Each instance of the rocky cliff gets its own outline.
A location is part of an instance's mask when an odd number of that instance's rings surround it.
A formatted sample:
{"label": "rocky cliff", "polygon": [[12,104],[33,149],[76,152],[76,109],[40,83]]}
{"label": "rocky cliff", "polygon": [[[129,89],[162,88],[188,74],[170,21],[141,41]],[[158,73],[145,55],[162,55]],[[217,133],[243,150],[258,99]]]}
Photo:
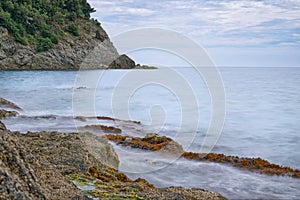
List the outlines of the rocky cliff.
{"label": "rocky cliff", "polygon": [[62,38],[59,43],[49,50],[44,52],[38,52],[35,45],[23,45],[15,41],[13,37],[6,28],[0,26],[0,69],[26,70],[28,69],[51,70],[79,69],[81,66],[83,69],[114,68],[135,68],[135,63],[128,57],[123,56],[118,59],[120,56],[104,30],[98,22],[91,20],[90,21],[78,20],[79,28],[79,36],[75,36],[71,34],[67,34],[67,36]]}
{"label": "rocky cliff", "polygon": [[92,19],[90,14],[96,11],[86,0],[68,0],[46,1],[27,0],[25,1],[0,1],[0,70],[28,70],[54,70],[58,69],[62,70],[71,69],[117,69],[150,68],[147,66],[136,65],[132,59],[125,55],[119,55],[104,29],[102,28],[101,23],[96,20]]}

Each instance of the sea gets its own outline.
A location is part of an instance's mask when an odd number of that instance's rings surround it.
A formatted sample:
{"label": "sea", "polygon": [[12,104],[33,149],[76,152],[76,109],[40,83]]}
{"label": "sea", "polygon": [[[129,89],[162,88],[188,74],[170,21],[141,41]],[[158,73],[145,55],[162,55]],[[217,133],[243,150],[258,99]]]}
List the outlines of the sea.
{"label": "sea", "polygon": [[[190,67],[174,67],[152,70],[112,70],[58,71],[0,71],[0,97],[7,99],[19,105],[22,109],[19,116],[2,120],[9,130],[25,133],[29,131],[50,131],[75,132],[85,123],[100,123],[96,121],[83,122],[73,118],[77,116],[106,116],[126,120],[141,121],[140,127],[133,129],[127,128],[125,134],[139,136],[149,133],[156,133],[170,137],[181,144],[186,151],[199,152],[212,152],[243,157],[259,157],[273,163],[294,168],[300,169],[300,68],[282,67],[222,67],[215,69],[208,68],[202,69]],[[167,159],[162,155],[112,144],[120,158],[120,170],[133,179],[141,177],[158,187],[178,186],[202,188],[218,192],[230,199],[300,199],[300,180],[295,178],[278,176],[268,176],[234,168],[228,165],[206,162],[199,162],[182,159]]]}

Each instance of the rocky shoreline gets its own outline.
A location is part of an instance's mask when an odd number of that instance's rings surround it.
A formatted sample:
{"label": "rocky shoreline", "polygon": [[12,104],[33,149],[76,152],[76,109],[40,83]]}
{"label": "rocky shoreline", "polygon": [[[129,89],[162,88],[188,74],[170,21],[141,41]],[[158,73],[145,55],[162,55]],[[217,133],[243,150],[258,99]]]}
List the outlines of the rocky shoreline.
{"label": "rocky shoreline", "polygon": [[23,134],[6,130],[4,124],[0,123],[0,146],[1,168],[0,167],[1,178],[0,199],[89,199],[93,198],[108,199],[215,199],[226,199],[219,194],[201,189],[189,189],[180,187],[160,188],[156,188],[145,180],[140,178],[136,180],[131,180],[124,174],[117,170],[119,161],[117,156],[112,147],[105,139],[98,138],[90,133],[69,133],[47,132],[34,133],[30,132]]}
{"label": "rocky shoreline", "polygon": [[[145,180],[140,178],[133,180],[129,179],[126,175],[118,171],[119,163],[119,159],[112,146],[106,138],[98,137],[93,134],[88,132],[72,133],[50,132],[28,132],[24,134],[7,130],[4,124],[0,120],[0,180],[1,184],[0,189],[0,199],[61,199],[86,200],[95,198],[104,199],[158,199],[212,199],[221,200],[226,198],[217,193],[201,189],[194,188],[190,189],[181,187],[157,188]],[[0,97],[0,110],[2,114],[1,118],[13,117],[18,114],[15,110],[21,110],[21,108],[12,102]],[[95,128],[105,132],[121,133],[121,129],[109,126],[91,126],[84,127],[87,128]],[[99,119],[113,121],[119,120],[108,117],[96,117]],[[132,121],[124,121],[128,123],[140,124],[140,122]],[[85,117],[77,117],[76,120],[85,120]],[[3,108],[10,109],[5,111]]]}
{"label": "rocky shoreline", "polygon": [[116,135],[110,134],[104,136],[109,140],[114,142],[119,145],[128,146],[132,148],[136,148],[144,150],[151,151],[165,152],[174,156],[180,157],[191,160],[206,162],[212,162],[225,164],[230,165],[237,168],[268,175],[289,176],[295,178],[300,178],[300,170],[274,164],[260,158],[246,158],[235,156],[229,156],[222,154],[210,153],[206,154],[204,153],[184,152],[182,146],[170,138],[164,136],[160,136],[156,134],[149,134],[144,137],[145,138]]}
{"label": "rocky shoreline", "polygon": [[[122,131],[129,127],[131,131],[136,126],[140,126],[141,122],[137,121],[123,120],[101,116],[90,117],[78,116],[73,119],[85,122],[96,120],[114,122],[115,126],[99,125],[92,124],[80,127],[78,133],[46,132],[29,132],[25,134],[7,130],[4,124],[0,121],[0,172],[1,176],[0,199],[90,199],[94,198],[105,199],[226,199],[217,193],[197,188],[190,189],[181,187],[157,188],[145,180],[140,178],[133,180],[129,179],[126,175],[118,171],[119,163],[119,158],[109,141],[127,147],[140,149],[144,151],[158,152],[167,156],[181,158],[203,162],[214,162],[229,165],[244,170],[269,175],[289,176],[295,178],[300,178],[300,170],[269,163],[269,162],[260,158],[243,158],[214,153],[204,154],[189,152],[185,152],[180,144],[165,136],[160,136],[155,133],[149,133],[142,137],[124,135]],[[0,98],[0,119],[19,116],[17,111],[23,110],[19,106],[8,100]]]}

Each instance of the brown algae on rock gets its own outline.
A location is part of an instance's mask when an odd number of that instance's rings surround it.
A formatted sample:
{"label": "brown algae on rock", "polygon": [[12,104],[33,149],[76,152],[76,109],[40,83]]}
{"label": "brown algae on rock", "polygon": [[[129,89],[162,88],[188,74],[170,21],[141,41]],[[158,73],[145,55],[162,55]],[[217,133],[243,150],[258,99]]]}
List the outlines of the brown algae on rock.
{"label": "brown algae on rock", "polygon": [[187,159],[201,161],[207,161],[228,164],[230,164],[235,167],[242,169],[246,169],[250,171],[257,172],[263,174],[269,175],[273,175],[288,176],[296,178],[300,178],[300,170],[274,164],[260,158],[241,158],[237,156],[229,156],[222,154],[211,153],[205,154],[189,152],[183,152],[182,157]]}
{"label": "brown algae on rock", "polygon": [[150,134],[147,134],[145,138],[127,136],[117,135],[106,135],[105,137],[109,140],[114,142],[119,145],[132,147],[144,150],[153,151],[166,152],[173,155],[177,155],[183,158],[190,159],[188,160],[205,161],[214,162],[233,165],[231,166],[263,174],[269,175],[273,175],[288,176],[296,178],[300,178],[300,170],[274,164],[260,158],[240,158],[236,156],[228,156],[223,154],[209,153],[208,154],[189,152],[184,152],[182,146],[176,142],[169,138],[165,136],[159,136],[154,133]]}
{"label": "brown algae on rock", "polygon": [[121,145],[125,146],[129,146],[133,148],[137,148],[145,150],[158,151],[169,153],[177,154],[179,153],[183,153],[183,149],[181,145],[173,141],[172,139],[165,136],[159,136],[156,134],[150,133],[152,134],[147,134],[144,138],[116,135],[106,135],[105,137],[109,140]]}

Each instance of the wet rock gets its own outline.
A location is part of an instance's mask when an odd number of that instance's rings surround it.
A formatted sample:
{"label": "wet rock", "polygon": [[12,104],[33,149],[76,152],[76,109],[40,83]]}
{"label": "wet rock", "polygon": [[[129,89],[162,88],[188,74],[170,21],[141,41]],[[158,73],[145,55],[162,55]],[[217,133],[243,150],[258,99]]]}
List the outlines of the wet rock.
{"label": "wet rock", "polygon": [[96,119],[100,120],[113,121],[119,121],[131,123],[137,124],[141,124],[141,122],[140,121],[128,120],[123,120],[115,118],[104,116],[94,116],[90,117],[82,116],[76,116],[75,119],[81,121],[86,121],[88,119]]}
{"label": "wet rock", "polygon": [[137,148],[145,150],[158,151],[175,155],[180,155],[184,152],[182,146],[176,142],[172,140],[172,139],[165,136],[159,136],[154,133],[150,133],[152,134],[147,134],[144,138],[116,135],[106,135],[105,137],[109,140],[121,145],[125,146],[129,146],[133,148]]}
{"label": "wet rock", "polygon": [[124,54],[120,56],[112,62],[109,66],[110,69],[132,69],[136,67],[134,66],[136,66],[134,61],[126,55]]}
{"label": "wet rock", "polygon": [[212,153],[204,154],[189,152],[184,152],[181,156],[187,159],[201,161],[207,161],[227,164],[231,164],[233,166],[238,168],[245,169],[256,172],[269,175],[273,175],[290,176],[296,178],[300,178],[300,170],[282,166],[276,164],[272,164],[267,161],[260,158],[240,158],[236,156],[227,156],[223,154],[218,154]]}
{"label": "wet rock", "polygon": [[0,109],[0,119],[3,118],[10,117],[14,117],[18,115],[18,112],[14,111],[9,111],[4,109]]}
{"label": "wet rock", "polygon": [[107,126],[98,124],[96,125],[87,125],[83,127],[78,128],[81,130],[96,132],[99,133],[112,133],[119,134],[123,131],[119,128],[118,128],[111,126]]}
{"label": "wet rock", "polygon": [[152,140],[151,139],[151,138],[155,138],[159,135],[155,133],[147,133],[145,137],[143,138],[148,139]]}
{"label": "wet rock", "polygon": [[184,151],[182,146],[178,143],[174,141],[171,141],[171,142],[164,146],[160,149],[161,152],[170,153],[170,151],[173,155],[180,156],[181,156]]}
{"label": "wet rock", "polygon": [[[103,199],[107,200],[114,199],[153,199],[157,200],[162,199],[179,199],[209,199],[224,200],[225,198],[220,195],[220,194],[200,189],[188,189],[180,187],[175,187],[159,189],[154,187],[154,186],[144,179],[139,178],[134,181],[130,180],[125,174],[112,170],[107,173],[100,170],[93,166],[89,170],[89,176],[69,176],[70,179],[74,181],[76,185],[87,185],[92,186],[93,190],[86,191],[86,195],[87,194],[95,198]],[[92,179],[96,177],[96,180]]]}
{"label": "wet rock", "polygon": [[157,67],[145,65],[137,64],[135,67],[135,69],[157,69]]}
{"label": "wet rock", "polygon": [[54,120],[58,117],[55,115],[43,115],[39,116],[35,116],[32,118],[37,119],[43,119]]}
{"label": "wet rock", "polygon": [[84,89],[86,89],[88,88],[84,86],[81,86],[76,88],[78,90]]}
{"label": "wet rock", "polygon": [[19,106],[12,102],[0,97],[0,107],[9,108],[17,110],[22,110]]}
{"label": "wet rock", "polygon": [[96,137],[95,135],[88,133],[81,133],[80,136],[81,140],[85,143],[86,148],[89,152],[92,155],[98,160],[102,163],[115,169],[118,169],[119,165],[119,159],[117,155],[112,146],[112,145],[109,144],[107,139],[103,138]]}

